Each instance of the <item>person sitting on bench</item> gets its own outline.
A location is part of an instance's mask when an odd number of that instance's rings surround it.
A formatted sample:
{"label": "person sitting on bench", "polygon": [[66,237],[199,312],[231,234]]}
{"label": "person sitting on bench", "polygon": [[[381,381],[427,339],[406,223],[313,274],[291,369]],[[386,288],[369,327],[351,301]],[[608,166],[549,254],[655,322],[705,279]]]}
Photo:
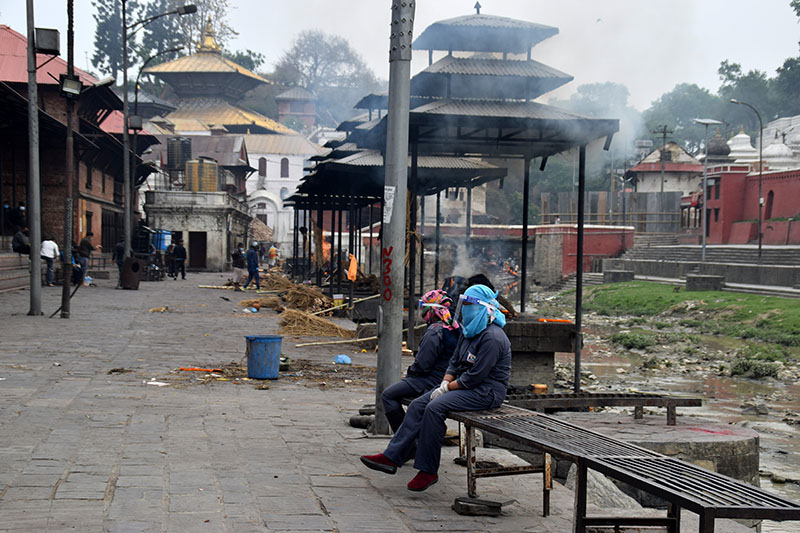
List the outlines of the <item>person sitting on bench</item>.
{"label": "person sitting on bench", "polygon": [[397,432],[405,417],[405,413],[401,401],[406,398],[414,399],[439,385],[444,376],[459,339],[458,325],[451,313],[452,301],[443,290],[428,291],[419,302],[420,313],[423,320],[429,324],[422,338],[413,364],[408,368],[404,379],[386,388],[381,395],[385,415],[393,432]]}
{"label": "person sitting on bench", "polygon": [[368,468],[393,475],[408,457],[416,440],[417,444],[414,467],[420,471],[406,486],[413,491],[423,491],[438,481],[438,472],[441,456],[442,440],[446,431],[446,415],[453,411],[475,411],[499,407],[504,400],[510,374],[511,358],[510,343],[502,328],[505,324],[505,318],[498,308],[497,293],[482,285],[476,285],[467,289],[459,298],[456,316],[462,334],[442,382],[439,386],[425,393],[410,404],[403,422],[382,454],[361,456],[361,460]]}

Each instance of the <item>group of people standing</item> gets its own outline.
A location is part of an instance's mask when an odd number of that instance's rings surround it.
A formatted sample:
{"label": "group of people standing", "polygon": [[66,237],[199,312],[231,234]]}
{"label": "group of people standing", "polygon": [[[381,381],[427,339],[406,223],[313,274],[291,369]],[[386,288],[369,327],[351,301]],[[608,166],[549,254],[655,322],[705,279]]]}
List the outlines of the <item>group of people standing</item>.
{"label": "group of people standing", "polygon": [[[73,277],[73,284],[82,283],[85,279],[89,264],[89,259],[93,251],[102,247],[92,243],[93,232],[88,232],[79,243],[72,242],[72,258],[73,272],[78,272]],[[46,264],[46,286],[54,286],[55,262],[62,259],[62,254],[57,243],[48,234],[41,240],[40,257]],[[28,227],[20,227],[12,239],[12,251],[22,255],[31,255],[31,250]]]}
{"label": "group of people standing", "polygon": [[[443,290],[429,291],[419,302],[421,316],[429,325],[421,340],[414,363],[410,366],[404,379],[386,388],[381,397],[386,417],[395,435],[381,454],[360,456],[362,463],[370,469],[393,475],[406,461],[413,458],[418,474],[406,485],[410,491],[423,491],[438,481],[442,441],[446,431],[445,420],[449,412],[481,410],[499,407],[505,398],[511,368],[511,345],[503,330],[505,319],[497,301],[497,293],[489,286],[478,284],[468,288],[459,296],[456,310],[452,309],[453,299]],[[415,398],[404,413],[401,401],[410,398]]]}

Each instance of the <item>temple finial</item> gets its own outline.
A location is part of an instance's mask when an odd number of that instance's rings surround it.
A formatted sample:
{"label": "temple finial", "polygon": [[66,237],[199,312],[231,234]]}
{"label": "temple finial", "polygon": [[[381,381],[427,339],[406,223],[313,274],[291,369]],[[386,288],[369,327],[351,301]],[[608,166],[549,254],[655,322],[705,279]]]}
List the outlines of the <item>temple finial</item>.
{"label": "temple finial", "polygon": [[480,10],[482,6],[481,5],[477,0],[476,3],[474,6],[475,9],[477,14],[480,14]]}

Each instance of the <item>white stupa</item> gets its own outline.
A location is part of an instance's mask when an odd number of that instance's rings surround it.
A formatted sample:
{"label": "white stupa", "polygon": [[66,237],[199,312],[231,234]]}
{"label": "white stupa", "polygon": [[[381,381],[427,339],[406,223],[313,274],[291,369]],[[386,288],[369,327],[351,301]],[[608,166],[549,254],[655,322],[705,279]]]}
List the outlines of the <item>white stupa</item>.
{"label": "white stupa", "polygon": [[791,149],[778,138],[763,149],[763,158],[766,167],[771,170],[781,170],[800,167],[800,162],[795,158]]}
{"label": "white stupa", "polygon": [[742,127],[739,133],[730,139],[727,143],[730,149],[729,158],[737,164],[749,164],[758,162],[759,156],[758,151],[752,146],[750,136],[745,133]]}

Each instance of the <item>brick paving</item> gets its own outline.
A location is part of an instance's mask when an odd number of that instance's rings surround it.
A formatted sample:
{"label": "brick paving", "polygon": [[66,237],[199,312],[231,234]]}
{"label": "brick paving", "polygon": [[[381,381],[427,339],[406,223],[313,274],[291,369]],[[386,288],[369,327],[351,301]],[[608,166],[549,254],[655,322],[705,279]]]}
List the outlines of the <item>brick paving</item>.
{"label": "brick paving", "polygon": [[[465,469],[452,463],[458,449],[445,447],[440,482],[425,493],[411,493],[404,487],[416,471],[409,467],[390,477],[363,468],[357,457],[383,449],[385,438],[369,438],[346,422],[363,404],[375,401],[372,387],[356,384],[333,387],[308,379],[283,378],[270,383],[269,390],[258,390],[252,382],[215,381],[201,384],[194,375],[172,371],[181,366],[215,366],[243,359],[246,335],[277,333],[277,316],[271,311],[250,315],[232,312],[242,294],[197,288],[197,284],[216,284],[223,280],[220,274],[190,274],[187,280],[142,283],[138,291],[113,290],[114,281],[98,280],[98,287],[81,288],[73,299],[71,320],[27,317],[28,291],[0,292],[0,531],[238,531],[522,531],[552,533],[571,531],[572,493],[558,485],[554,491],[552,517],[541,518],[540,475],[480,480],[482,496],[518,499],[499,517],[465,517],[449,509],[455,497],[466,493]],[[282,350],[290,357],[328,363],[336,353],[348,353],[356,364],[375,365],[375,355],[338,347],[293,348],[298,339],[285,337]],[[44,288],[44,314],[50,314],[60,304],[60,288]],[[171,384],[164,387],[145,385],[152,377]],[[167,313],[150,313],[149,308],[168,306]],[[510,459],[506,451],[494,451],[495,458]],[[118,367],[132,372],[108,374]]]}

